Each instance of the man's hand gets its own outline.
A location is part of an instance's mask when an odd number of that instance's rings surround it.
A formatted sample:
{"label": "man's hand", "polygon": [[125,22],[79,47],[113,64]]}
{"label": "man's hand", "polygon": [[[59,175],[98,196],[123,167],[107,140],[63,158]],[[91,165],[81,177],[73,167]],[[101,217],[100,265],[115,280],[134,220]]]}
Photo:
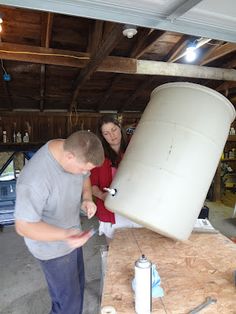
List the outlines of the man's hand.
{"label": "man's hand", "polygon": [[65,240],[71,248],[78,248],[84,245],[89,239],[93,234],[93,232],[92,230],[84,231],[80,231],[76,229],[68,229],[66,232],[66,238]]}
{"label": "man's hand", "polygon": [[95,215],[97,208],[96,204],[93,201],[89,200],[83,200],[82,204],[81,205],[81,209],[86,212],[89,219],[93,217]]}

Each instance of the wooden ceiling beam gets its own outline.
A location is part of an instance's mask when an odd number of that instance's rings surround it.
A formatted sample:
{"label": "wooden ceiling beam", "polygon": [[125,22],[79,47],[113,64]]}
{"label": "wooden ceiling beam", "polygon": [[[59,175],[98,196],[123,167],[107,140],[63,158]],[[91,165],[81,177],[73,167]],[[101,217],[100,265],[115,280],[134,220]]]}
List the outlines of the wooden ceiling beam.
{"label": "wooden ceiling beam", "polygon": [[76,107],[76,101],[80,90],[83,85],[97,69],[118,43],[121,39],[123,36],[122,32],[123,26],[122,24],[114,24],[114,25],[111,31],[105,39],[101,44],[99,50],[94,52],[94,53],[91,57],[91,59],[86,67],[82,69],[79,75],[76,80],[75,85],[76,86],[73,94],[72,101],[69,108],[69,112],[70,110],[71,112],[73,107]]}
{"label": "wooden ceiling beam", "polygon": [[155,30],[154,30],[150,32],[150,29],[145,29],[142,31],[140,31],[140,35],[137,37],[136,46],[132,49],[134,50],[130,53],[130,57],[133,58],[137,59],[141,56],[155,44],[158,39],[162,36],[165,31]]}
{"label": "wooden ceiling beam", "polygon": [[89,41],[87,51],[88,52],[92,54],[94,54],[99,48],[100,43],[102,42],[103,34],[104,22],[99,20],[96,20],[94,24],[94,26],[93,30],[89,33]]}
{"label": "wooden ceiling beam", "polygon": [[124,104],[120,107],[118,111],[121,112],[122,112],[126,109],[124,108],[128,108],[140,94],[140,92],[146,89],[146,88],[150,88],[150,85],[152,85],[156,79],[155,77],[150,77],[146,79],[143,82],[135,91],[126,101],[125,104]]}
{"label": "wooden ceiling beam", "polygon": [[135,42],[129,54],[129,56],[134,58],[138,58],[140,51],[144,50],[143,49],[143,46],[147,36],[148,36],[151,30],[147,28],[140,28],[142,29],[138,29],[138,33],[136,34],[134,38]]}
{"label": "wooden ceiling beam", "polygon": [[236,82],[225,82],[221,84],[215,89],[219,92],[225,93],[224,94],[227,98],[231,93],[231,91],[236,89]]}
{"label": "wooden ceiling beam", "polygon": [[236,51],[236,44],[234,43],[226,43],[220,46],[215,49],[212,50],[209,55],[207,54],[202,60],[200,64],[201,65],[205,65],[222,57],[226,55],[235,51]]}
{"label": "wooden ceiling beam", "polygon": [[[42,22],[41,42],[41,46],[47,48],[49,48],[51,40],[52,30],[53,20],[54,14],[49,12],[47,13],[43,13]],[[40,75],[40,111],[43,111],[44,109],[45,94],[46,82],[46,66],[45,64],[41,64]]]}
{"label": "wooden ceiling beam", "polygon": [[[205,81],[203,85],[207,86],[214,89],[218,91],[218,87],[219,88],[221,89],[221,85],[223,86],[224,83],[227,84],[229,83],[229,81],[221,83],[223,82],[219,81],[215,81],[213,82],[210,80],[206,80],[208,81]],[[227,62],[222,65],[225,69],[232,69],[236,67],[236,60],[231,60]],[[210,85],[214,84],[213,85],[213,86]],[[235,82],[230,82],[233,83]],[[227,91],[225,94],[226,95]],[[226,86],[225,84],[224,86]]]}
{"label": "wooden ceiling beam", "polygon": [[[171,62],[173,61],[176,56],[180,54],[187,45],[189,36],[185,35],[183,35],[177,43],[165,57],[162,61]],[[119,111],[124,111],[124,109],[132,105],[132,104],[139,95],[147,85],[146,84],[146,79],[143,85],[141,84],[140,88],[136,89],[133,94],[129,96],[125,104],[120,107]]]}
{"label": "wooden ceiling beam", "polygon": [[[202,66],[185,64],[179,64],[159,61],[139,60],[128,58],[109,56],[98,65],[97,71],[104,72],[128,74],[154,75],[187,77],[218,80],[236,81],[236,70],[232,69],[219,68]],[[78,53],[74,52],[40,47],[24,46],[25,50],[24,51],[21,45],[15,45],[0,43],[0,58],[4,59],[37,63],[42,63],[73,67],[82,68],[86,66],[90,58],[88,53]],[[8,50],[11,46],[14,50]],[[28,47],[32,47],[31,51]]]}
{"label": "wooden ceiling beam", "polygon": [[51,47],[50,46],[52,32],[52,28],[53,22],[54,14],[50,12],[46,13],[42,13],[42,27],[41,36],[41,46],[47,48]]}
{"label": "wooden ceiling beam", "polygon": [[173,62],[174,59],[178,58],[178,57],[186,48],[189,41],[189,36],[187,35],[183,35],[180,39],[174,46],[171,50],[165,57],[163,61],[169,62]]}
{"label": "wooden ceiling beam", "polygon": [[[154,37],[152,34],[152,40],[147,40],[147,36],[151,33],[151,30],[147,28],[141,28],[138,32],[138,33],[135,37],[136,41],[130,53],[130,58],[138,58],[146,52],[149,47],[153,44],[153,41],[155,41],[160,37],[160,33],[158,37],[156,32]],[[112,94],[114,86],[121,80],[121,76],[114,76],[110,85],[97,108],[98,112],[103,106],[104,108],[106,104],[109,100]]]}
{"label": "wooden ceiling beam", "polygon": [[106,93],[103,95],[102,99],[99,104],[97,108],[97,111],[101,110],[103,106],[104,108],[105,106],[109,100],[111,95],[112,95],[113,91],[113,88],[119,81],[120,83],[121,77],[117,75],[115,75],[111,81],[111,82],[107,90],[106,89]]}

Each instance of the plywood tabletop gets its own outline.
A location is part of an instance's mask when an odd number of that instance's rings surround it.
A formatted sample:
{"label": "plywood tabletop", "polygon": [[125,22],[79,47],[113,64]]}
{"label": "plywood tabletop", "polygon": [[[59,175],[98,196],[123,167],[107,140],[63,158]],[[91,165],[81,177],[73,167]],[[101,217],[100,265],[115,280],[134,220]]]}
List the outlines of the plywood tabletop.
{"label": "plywood tabletop", "polygon": [[236,313],[236,288],[234,284],[234,278],[233,274],[236,269],[236,245],[226,237],[219,233],[192,233],[188,241],[180,242],[164,237],[154,232],[144,228],[138,229],[121,229],[117,231],[109,249],[103,291],[101,307],[108,306],[113,306],[116,310],[118,314],[130,314],[135,313],[134,308],[134,294],[131,288],[131,284],[134,274],[134,264],[141,254],[145,254],[152,262],[156,264],[161,280],[161,285],[164,290],[164,298],[153,299],[153,309],[152,313],[184,314],[188,313],[197,306],[205,301],[206,297],[210,296],[217,299],[217,303],[206,307],[201,313],[209,314],[216,313],[227,314]]}

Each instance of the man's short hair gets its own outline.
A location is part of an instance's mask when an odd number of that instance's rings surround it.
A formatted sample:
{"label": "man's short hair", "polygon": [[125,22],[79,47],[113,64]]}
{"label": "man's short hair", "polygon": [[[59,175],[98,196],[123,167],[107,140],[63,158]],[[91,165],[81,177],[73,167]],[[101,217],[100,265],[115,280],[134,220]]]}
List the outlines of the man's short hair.
{"label": "man's short hair", "polygon": [[68,151],[74,154],[77,159],[82,161],[83,162],[89,162],[93,164],[95,166],[99,166],[103,163],[104,159],[104,152],[102,144],[100,140],[93,132],[87,131],[79,131],[72,133],[66,140],[65,138],[64,146],[64,150]]}

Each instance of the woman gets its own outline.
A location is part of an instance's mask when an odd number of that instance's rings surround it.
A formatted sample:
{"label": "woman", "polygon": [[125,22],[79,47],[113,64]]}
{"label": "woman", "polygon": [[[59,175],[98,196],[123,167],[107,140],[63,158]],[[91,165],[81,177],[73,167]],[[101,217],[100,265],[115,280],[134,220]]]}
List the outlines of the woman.
{"label": "woman", "polygon": [[97,210],[96,214],[100,222],[99,230],[99,234],[105,234],[108,241],[113,237],[114,230],[118,228],[127,227],[140,227],[140,225],[136,224],[124,217],[113,213],[104,207],[104,202],[106,195],[107,197],[107,192],[103,192],[105,187],[109,187],[115,174],[119,164],[123,156],[127,146],[127,140],[125,132],[118,122],[113,116],[108,115],[103,117],[99,120],[98,127],[98,135],[102,142],[105,153],[105,160],[102,166],[94,168],[91,172],[92,193],[96,198]]}

